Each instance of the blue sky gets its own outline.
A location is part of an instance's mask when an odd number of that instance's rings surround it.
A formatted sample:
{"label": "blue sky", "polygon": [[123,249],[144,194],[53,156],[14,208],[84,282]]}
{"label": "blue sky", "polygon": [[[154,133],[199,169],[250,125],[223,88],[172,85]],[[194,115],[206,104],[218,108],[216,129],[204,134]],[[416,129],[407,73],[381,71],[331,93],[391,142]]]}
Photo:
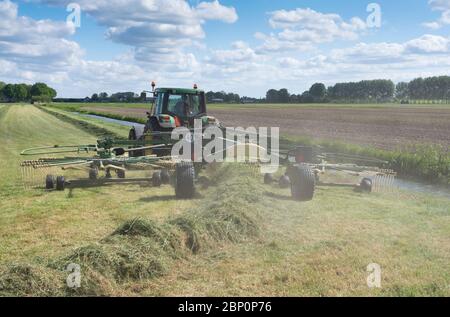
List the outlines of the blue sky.
{"label": "blue sky", "polygon": [[[84,97],[100,91],[112,92],[129,90],[137,92],[147,89],[150,81],[155,79],[160,86],[190,86],[195,83],[208,90],[223,90],[256,97],[264,95],[268,88],[288,88],[291,93],[301,93],[316,81],[331,84],[341,81],[381,78],[391,78],[397,82],[422,76],[450,74],[450,0],[403,0],[375,2],[381,10],[381,25],[374,27],[366,23],[370,13],[365,9],[373,1],[351,0],[342,1],[322,0],[219,0],[120,0],[100,1],[34,0],[22,1],[0,0],[0,82],[27,82],[44,81],[56,88],[60,97]],[[81,24],[78,28],[67,22],[66,5],[76,1],[81,7]]]}

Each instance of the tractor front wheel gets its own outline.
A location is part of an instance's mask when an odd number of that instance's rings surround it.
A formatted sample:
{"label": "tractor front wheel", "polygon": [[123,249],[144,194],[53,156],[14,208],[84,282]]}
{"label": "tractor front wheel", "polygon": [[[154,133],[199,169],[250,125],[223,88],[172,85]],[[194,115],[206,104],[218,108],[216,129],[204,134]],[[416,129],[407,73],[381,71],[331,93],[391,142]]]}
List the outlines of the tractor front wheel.
{"label": "tractor front wheel", "polygon": [[195,168],[193,162],[181,162],[176,165],[176,180],[175,187],[176,197],[182,199],[190,199],[194,197],[195,193],[195,186],[194,182],[195,178]]}
{"label": "tractor front wheel", "polygon": [[309,201],[313,199],[314,195],[315,187],[316,183],[313,169],[306,165],[301,164],[289,168],[288,173],[291,183],[291,194],[294,199],[298,201]]}

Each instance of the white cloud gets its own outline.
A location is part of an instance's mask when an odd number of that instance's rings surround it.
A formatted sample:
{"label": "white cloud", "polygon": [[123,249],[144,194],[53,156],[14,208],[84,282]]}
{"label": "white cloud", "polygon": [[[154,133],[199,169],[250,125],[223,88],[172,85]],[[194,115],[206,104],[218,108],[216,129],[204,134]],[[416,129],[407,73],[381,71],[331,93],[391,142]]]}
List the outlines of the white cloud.
{"label": "white cloud", "polygon": [[441,36],[433,35],[423,35],[422,37],[409,41],[405,43],[405,50],[414,53],[449,53],[450,43],[449,38],[445,38]]}
{"label": "white cloud", "polygon": [[217,50],[212,52],[212,56],[207,58],[208,61],[215,64],[227,65],[231,64],[244,63],[250,63],[256,60],[257,56],[255,52],[247,43],[240,41],[232,43],[232,50]]}
{"label": "white cloud", "polygon": [[[96,1],[86,0],[78,0],[82,11],[89,14],[101,25],[107,27],[106,36],[112,41],[134,47],[136,52],[136,58],[139,62],[148,63],[157,60],[153,67],[165,67],[164,60],[177,58],[184,54],[186,49],[205,37],[205,33],[202,26],[205,20],[216,20],[228,23],[234,23],[238,18],[236,11],[233,7],[224,6],[217,0],[210,2],[201,2],[195,7],[184,0],[103,0]],[[65,6],[73,0],[42,0],[40,1],[49,4]],[[153,53],[157,56],[164,54],[165,58],[160,59],[153,57]],[[191,58],[187,54],[184,58]]]}
{"label": "white cloud", "polygon": [[217,20],[222,21],[228,23],[233,23],[238,20],[238,16],[234,7],[227,7],[220,4],[218,0],[216,0],[212,2],[201,2],[196,8],[196,14],[199,18],[209,20]]}
{"label": "white cloud", "polygon": [[433,10],[442,12],[440,17],[437,21],[422,23],[423,26],[434,30],[439,29],[447,25],[450,25],[450,0],[428,0],[429,4]]}
{"label": "white cloud", "polygon": [[437,10],[450,10],[450,0],[429,0],[429,3],[432,8],[432,9]]}
{"label": "white cloud", "polygon": [[326,14],[309,9],[298,8],[290,11],[284,10],[279,10],[270,13],[269,23],[272,28],[282,30],[276,34],[265,35],[260,33],[256,34],[257,38],[262,39],[264,42],[260,49],[263,51],[278,51],[288,49],[304,50],[314,44],[326,43],[338,40],[356,40],[363,31],[367,28],[365,22],[359,18],[355,17],[346,22],[337,14]]}
{"label": "white cloud", "polygon": [[[0,65],[4,70],[8,69],[8,80],[30,82],[36,80],[48,81],[65,95],[87,95],[102,89],[110,91],[126,88],[136,90],[145,88],[146,80],[167,78],[168,73],[175,80],[192,80],[199,77],[201,68],[197,58],[192,51],[199,48],[205,36],[203,25],[207,20],[215,20],[232,23],[238,19],[236,11],[233,7],[224,6],[217,0],[210,2],[201,2],[196,6],[191,6],[186,0],[81,0],[75,1],[81,6],[82,12],[88,14],[96,20],[98,24],[106,28],[106,38],[131,47],[126,59],[109,61],[90,61],[84,59],[83,52],[77,43],[68,39],[75,32],[74,25],[48,20],[34,20],[30,18],[18,16],[18,5],[8,0],[0,0]],[[44,4],[65,7],[73,1],[69,0],[30,0]]]}

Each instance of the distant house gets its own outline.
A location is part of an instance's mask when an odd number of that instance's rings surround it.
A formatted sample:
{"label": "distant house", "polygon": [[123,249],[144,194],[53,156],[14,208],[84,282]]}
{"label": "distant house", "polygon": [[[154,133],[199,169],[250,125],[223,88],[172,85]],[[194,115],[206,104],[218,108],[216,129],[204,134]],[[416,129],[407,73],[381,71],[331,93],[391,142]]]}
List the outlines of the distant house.
{"label": "distant house", "polygon": [[215,103],[224,103],[224,99],[216,98],[212,99],[211,98],[210,102]]}

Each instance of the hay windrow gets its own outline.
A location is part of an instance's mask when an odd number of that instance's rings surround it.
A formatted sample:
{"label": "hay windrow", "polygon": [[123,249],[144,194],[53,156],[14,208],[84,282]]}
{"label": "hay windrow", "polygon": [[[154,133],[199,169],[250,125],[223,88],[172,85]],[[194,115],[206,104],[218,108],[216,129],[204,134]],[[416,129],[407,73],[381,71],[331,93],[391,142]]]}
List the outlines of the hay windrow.
{"label": "hay windrow", "polygon": [[62,293],[58,286],[58,282],[62,277],[61,273],[42,266],[25,264],[12,264],[7,266],[0,271],[0,296],[35,296],[39,297],[61,295]]}
{"label": "hay windrow", "polygon": [[[157,277],[166,274],[176,260],[223,243],[238,243],[258,236],[261,229],[261,218],[260,213],[265,207],[263,199],[263,190],[252,169],[243,166],[223,165],[223,166],[207,172],[209,177],[216,180],[217,185],[209,189],[205,198],[197,208],[186,212],[181,216],[162,223],[140,218],[127,221],[119,227],[109,236],[94,244],[78,248],[66,256],[50,261],[48,265],[29,267],[16,266],[4,269],[0,277],[0,294],[39,296],[58,296],[62,295],[81,296],[91,295],[104,296],[116,293],[122,283]],[[67,287],[65,279],[68,273],[64,271],[71,262],[81,267],[82,277],[81,288],[73,290]]]}

